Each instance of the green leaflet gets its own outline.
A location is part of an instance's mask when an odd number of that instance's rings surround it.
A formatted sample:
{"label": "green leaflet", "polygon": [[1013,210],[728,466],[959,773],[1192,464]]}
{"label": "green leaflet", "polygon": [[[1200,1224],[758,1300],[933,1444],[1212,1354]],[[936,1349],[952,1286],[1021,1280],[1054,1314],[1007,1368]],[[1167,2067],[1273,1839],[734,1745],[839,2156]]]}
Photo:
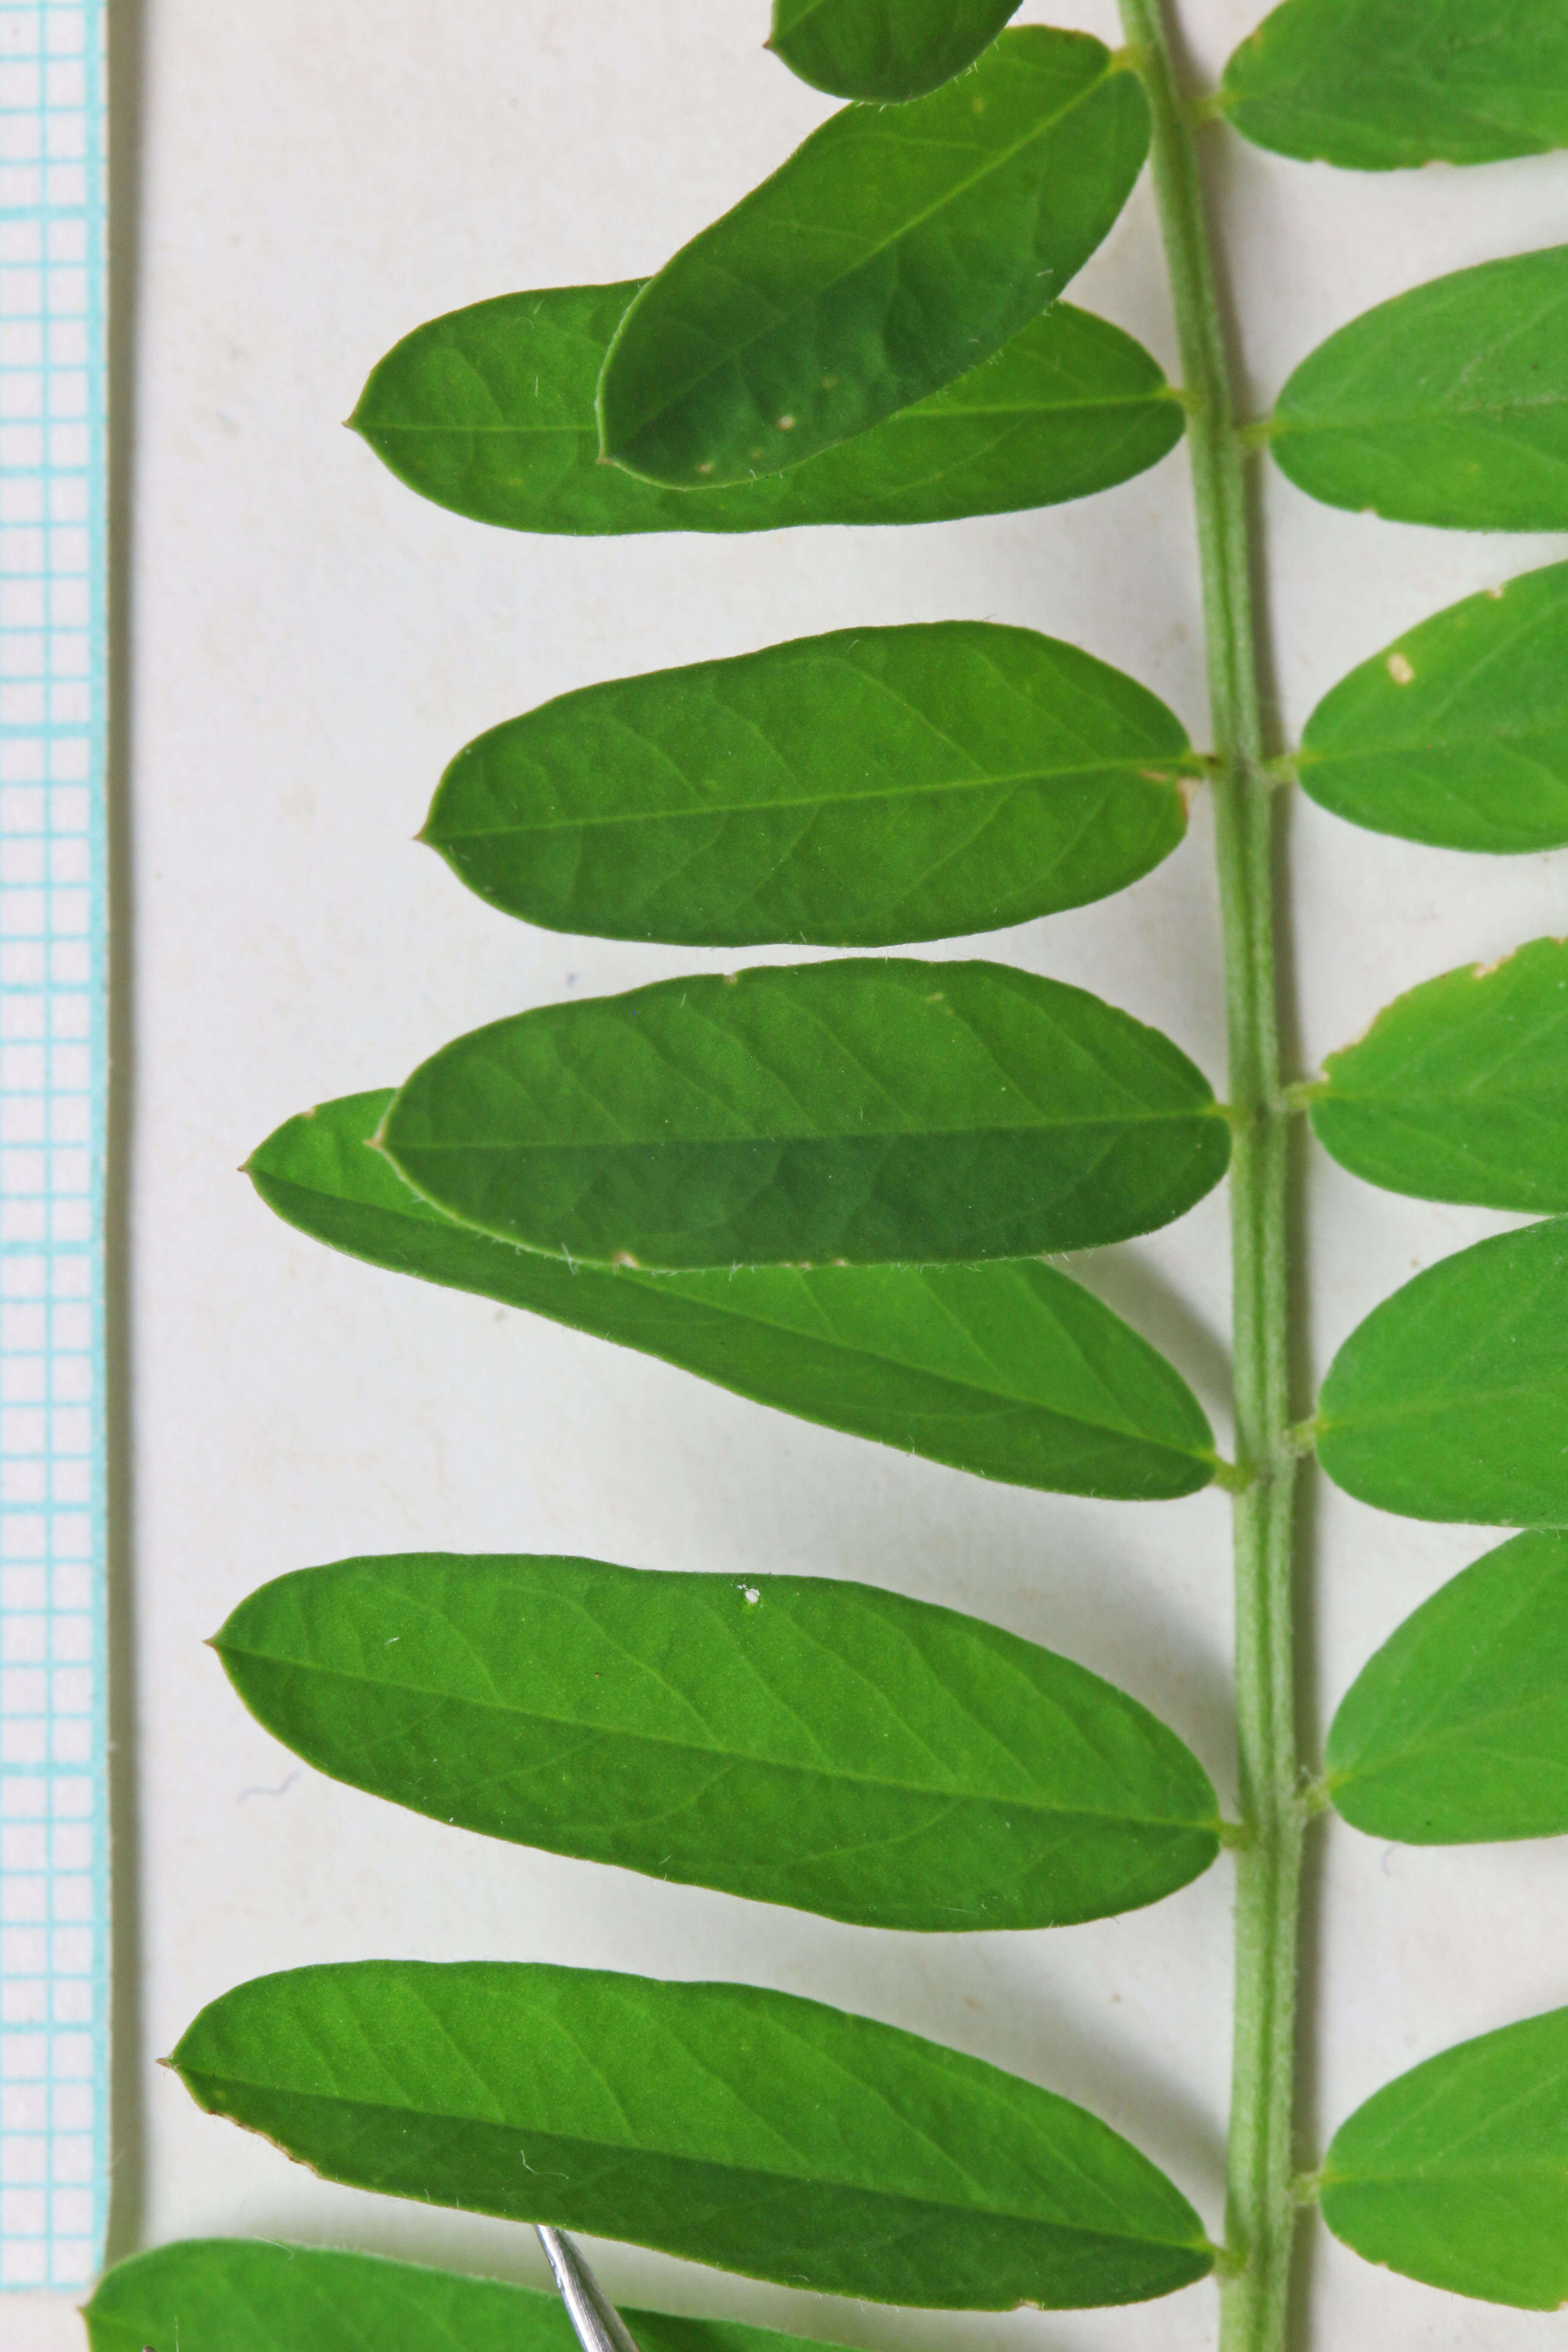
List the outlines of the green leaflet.
{"label": "green leaflet", "polygon": [[458,310],[414,330],[374,371],[351,423],[393,472],[418,493],[478,521],[529,531],[592,535],[672,530],[744,532],[801,525],[916,524],[1054,504],[1111,487],[1152,467],[1183,437],[1184,412],[1157,363],[1136,341],[1105,321],[1061,303],[1026,326],[994,355],[928,399],[785,473],[705,493],[659,489],[600,461],[595,396],[609,341],[641,280],[514,294]]}
{"label": "green leaflet", "polygon": [[848,107],[816,131],[772,177],[679,252],[633,299],[612,341],[596,397],[603,454],[641,478],[683,488],[721,486],[779,471],[862,432],[966,373],[1054,302],[1110,229],[1137,179],[1149,142],[1148,111],[1140,81],[1091,37],[1033,26],[1005,33],[963,79],[899,110]]}
{"label": "green leaflet", "polygon": [[1321,2202],[1325,2221],[1337,2236],[1368,2260],[1449,2292],[1528,2309],[1554,2310],[1568,2301],[1568,2009],[1560,2009],[1456,2046],[1418,2066],[1373,2095],[1337,2133],[1330,2147]]}
{"label": "green leaflet", "polygon": [[521,918],[568,932],[731,947],[781,940],[868,947],[973,933],[1096,899],[1130,885],[1175,848],[1186,826],[1181,776],[1194,764],[1184,729],[1163,704],[1131,679],[1071,646],[1026,630],[973,622],[842,631],[742,656],[580,689],[481,735],[447,767],[423,836],[483,898]]}
{"label": "green leaflet", "polygon": [[1321,806],[1369,829],[1443,847],[1498,853],[1534,853],[1568,845],[1568,563],[1548,566],[1464,601],[1424,623],[1345,678],[1321,701],[1307,723],[1300,762],[1301,786]]}
{"label": "green leaflet", "polygon": [[1418,1197],[1520,1211],[1568,1212],[1568,942],[1542,939],[1493,965],[1467,967],[1415,987],[1384,1010],[1359,1042],[1328,1058],[1322,1088],[1311,1104],[1311,1123],[1320,1139],[1336,1160],[1369,1182]]}
{"label": "green leaflet", "polygon": [[[222,2239],[175,2242],[123,2261],[102,2276],[84,2313],[90,2352],[577,2352],[571,2323],[557,2294],[371,2256],[293,2245]],[[805,2339],[731,2321],[697,2319],[629,2308],[623,2312],[642,2352],[816,2352]]]}
{"label": "green leaflet", "polygon": [[288,1121],[254,1153],[247,1171],[267,1204],[303,1233],[379,1266],[500,1300],[659,1358],[760,1402],[973,1473],[1035,1488],[1135,1500],[1176,1497],[1208,1486],[1216,1468],[1213,1435],[1196,1399],[1173,1367],[1126,1325],[1067,1276],[1034,1261],[957,1268],[744,1269],[676,1276],[595,1271],[496,1242],[446,1220],[398,1179],[384,1155],[365,1149],[393,1098],[389,1091],[348,1097]]}
{"label": "green leaflet", "polygon": [[1461,529],[1543,531],[1568,529],[1568,246],[1470,268],[1414,289],[1365,313],[1321,344],[1289,377],[1269,428],[1271,451],[1287,476],[1307,493],[1331,505],[1374,512],[1390,520]]}
{"label": "green leaflet", "polygon": [[1520,1535],[1470,1566],[1418,1609],[1369,1662],[1341,1705],[1329,1736],[1327,1763],[1333,1802],[1344,1820],[1373,1836],[1415,1844],[1451,1844],[1568,1833],[1568,1534],[1538,1530]]}
{"label": "green leaflet", "polygon": [[1186,2199],[1127,2142],[1077,2105],[996,2068],[892,2027],[779,1992],[725,1983],[686,1984],[551,1966],[371,1962],[275,1974],[236,1989],[201,2012],[171,2061],[201,2106],[258,2130],[329,2178],[377,2191],[628,2240],[784,2284],[887,2302],[950,2308],[1068,2307],[1147,2300],[1206,2274],[1213,2253]]}
{"label": "green leaflet", "polygon": [[973,62],[1016,12],[1020,0],[774,0],[770,48],[802,79],[818,89],[847,99],[873,101],[904,101],[932,91]]}
{"label": "green leaflet", "polygon": [[637,1571],[578,1559],[425,1554],[352,1559],[281,1577],[240,1604],[213,1643],[240,1697],[268,1729],[320,1770],[434,1818],[493,1836],[869,1926],[926,1931],[1072,1925],[1157,1901],[1206,1870],[1218,1850],[1216,1797],[1184,1744],[1132,1699],[1079,1666],[977,1619],[858,1584],[825,1580]]}
{"label": "green leaflet", "polygon": [[1440,161],[1473,164],[1568,146],[1568,17],[1557,0],[1284,0],[1231,57],[1218,99],[1233,127],[1258,144],[1290,156],[1364,170],[1385,170]]}
{"label": "green leaflet", "polygon": [[1424,1271],[1375,1309],[1347,1339],[1332,1363],[1320,1396],[1318,1451],[1323,1468],[1344,1490],[1377,1507],[1424,1519],[1528,1527],[1568,1524],[1568,1218],[1559,1218],[1481,1242]]}
{"label": "green leaflet", "polygon": [[418,1068],[397,1095],[377,1139],[401,1174],[445,1213],[498,1237],[586,1264],[666,1268],[973,1261],[1079,1248],[1148,1231],[1181,1215],[1219,1181],[1228,1161],[1229,1130],[1200,1071],[1167,1039],[1084,992],[997,964],[870,959],[678,978],[613,997],[553,1004],[496,1023],[449,1044]]}

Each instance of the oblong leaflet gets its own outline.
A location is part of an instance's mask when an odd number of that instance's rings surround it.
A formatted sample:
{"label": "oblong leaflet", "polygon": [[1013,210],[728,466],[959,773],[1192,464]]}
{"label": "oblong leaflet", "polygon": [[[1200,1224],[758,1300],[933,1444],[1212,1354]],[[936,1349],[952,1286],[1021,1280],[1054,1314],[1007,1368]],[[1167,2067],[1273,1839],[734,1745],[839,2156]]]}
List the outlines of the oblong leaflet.
{"label": "oblong leaflet", "polygon": [[1176,847],[1186,826],[1183,779],[1194,766],[1185,730],[1165,706],[1133,680],[1068,645],[995,624],[954,622],[834,632],[740,656],[582,688],[480,735],[447,769],[422,836],[487,901],[528,920],[574,933],[734,947],[779,940],[869,947],[973,933],[1085,903],[1128,886]]}
{"label": "oblong leaflet", "polygon": [[1418,1518],[1525,1528],[1568,1525],[1568,1218],[1557,1218],[1483,1241],[1426,1269],[1373,1311],[1340,1348],[1321,1391],[1316,1425],[1319,1459],[1330,1476],[1347,1492],[1378,1507]]}
{"label": "oblong leaflet", "polygon": [[1454,1844],[1568,1833],[1568,1533],[1540,1529],[1520,1535],[1471,1565],[1411,1614],[1364,1667],[1338,1708],[1326,1745],[1328,1782],[1337,1811],[1368,1835],[1416,1844]]}
{"label": "oblong leaflet", "polygon": [[816,88],[847,99],[880,103],[906,101],[937,89],[972,64],[1016,12],[1020,0],[774,0],[770,47],[796,76]]}
{"label": "oblong leaflet", "polygon": [[1153,1903],[1201,1874],[1218,1853],[1217,1801],[1205,1771],[1177,1737],[1124,1693],[1066,1659],[962,1613],[846,1580],[639,1571],[580,1559],[417,1554],[347,1560],[279,1578],[240,1603],[213,1643],[238,1695],[266,1727],[320,1770],[436,1819],[481,1833],[869,1926],[928,1931],[1061,1926]]}
{"label": "oblong leaflet", "polygon": [[1338,2237],[1368,2260],[1451,2293],[1525,2309],[1553,2310],[1568,2302],[1568,2009],[1560,2009],[1466,2042],[1419,2065],[1374,2094],[1336,2134],[1328,2153],[1321,2200],[1324,2220]]}
{"label": "oblong leaflet", "polygon": [[[83,2313],[90,2352],[141,2352],[167,2344],[180,2352],[578,2352],[572,2324],[557,2294],[366,2254],[256,2240],[207,2239],[175,2242],[121,2261],[101,2275]],[[640,2352],[809,2352],[807,2340],[730,2320],[691,2318],[622,2306]]]}
{"label": "oblong leaflet", "polygon": [[1305,727],[1298,772],[1303,788],[1321,806],[1368,829],[1449,849],[1524,855],[1568,845],[1568,562],[1548,566],[1460,602],[1424,623],[1346,677],[1319,704]]}
{"label": "oblong leaflet", "polygon": [[1284,0],[1233,53],[1217,95],[1226,121],[1254,142],[1285,154],[1363,171],[1405,168],[1436,162],[1473,165],[1568,145],[1568,24],[1558,0],[1425,0],[1414,10],[1405,0]]}
{"label": "oblong leaflet", "polygon": [[1461,270],[1385,302],[1333,334],[1298,368],[1286,385],[1269,425],[1268,446],[1281,468],[1301,489],[1327,503],[1404,521],[1458,529],[1543,531],[1568,529],[1568,247],[1558,247]]}
{"label": "oblong leaflet", "polygon": [[1419,1197],[1526,1212],[1568,1212],[1568,941],[1543,939],[1528,944],[1494,965],[1468,967],[1423,983],[1384,1009],[1357,1043],[1329,1057],[1310,1113],[1315,1133],[1335,1160],[1370,1182]]}
{"label": "oblong leaflet", "polygon": [[796,466],[937,391],[996,350],[1058,297],[1111,226],[1141,171],[1149,139],[1148,107],[1137,77],[1089,36],[1032,26],[1004,33],[964,79],[904,108],[847,107],[821,126],[773,175],[683,248],[635,296],[610,344],[596,397],[603,455],[642,478],[685,489],[723,486]]}
{"label": "oblong leaflet", "polygon": [[1149,1231],[1182,1214],[1218,1181],[1228,1161],[1229,1129],[1201,1071],[1166,1037],[1084,992],[996,963],[857,959],[680,978],[608,998],[566,1001],[492,1024],[439,1050],[405,1082],[377,1139],[401,1173],[446,1213],[493,1235],[581,1263],[668,1269],[961,1263],[1085,1247]]}
{"label": "oblong leaflet", "polygon": [[200,2105],[264,2134],[329,2178],[384,2193],[617,2237],[795,2286],[941,2308],[1073,2307],[1147,2300],[1206,2274],[1214,2255],[1190,2204],[1152,2163],[1084,2109],[993,2066],[902,2031],[788,1995],[732,1984],[685,1984],[543,1965],[370,1962],[297,1970],[240,1986],[202,2011],[171,2061]]}
{"label": "oblong leaflet", "polygon": [[791,471],[722,488],[687,492],[655,487],[600,461],[595,395],[608,344],[640,280],[605,287],[554,289],[509,295],[449,313],[412,331],[374,369],[350,423],[395,475],[419,494],[464,516],[499,527],[551,534],[738,533],[800,526],[911,525],[1056,504],[1112,487],[1156,464],[1183,437],[1184,412],[1157,363],[1139,343],[1105,321],[1062,303],[1033,320],[993,356],[931,396]]}
{"label": "oblong leaflet", "polygon": [[1034,1260],[957,1268],[756,1269],[670,1276],[581,1267],[497,1242],[443,1218],[367,1146],[394,1098],[388,1090],[341,1099],[288,1121],[252,1155],[247,1172],[268,1207],[301,1232],[373,1265],[489,1297],[654,1356],[760,1403],[976,1475],[1038,1489],[1139,1500],[1190,1495],[1211,1483],[1217,1468],[1213,1433],[1192,1391],[1165,1359],[1076,1282]]}

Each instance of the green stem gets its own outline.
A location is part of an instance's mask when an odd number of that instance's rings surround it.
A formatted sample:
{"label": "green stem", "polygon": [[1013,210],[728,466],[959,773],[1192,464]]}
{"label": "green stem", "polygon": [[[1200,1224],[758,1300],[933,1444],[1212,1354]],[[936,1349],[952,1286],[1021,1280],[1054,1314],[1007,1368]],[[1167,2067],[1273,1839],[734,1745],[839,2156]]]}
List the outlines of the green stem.
{"label": "green stem", "polygon": [[1197,159],[1175,78],[1162,0],[1120,0],[1126,37],[1136,49],[1152,113],[1154,175],[1185,379],[1206,632],[1211,718],[1220,770],[1214,787],[1226,965],[1230,1104],[1237,1114],[1231,1181],[1235,1382],[1238,1458],[1256,1476],[1235,1498],[1236,1664],[1241,1806],[1254,1842],[1238,1850],[1232,2103],[1227,2160],[1227,2246],[1239,2265],[1222,2286],[1222,2352],[1282,2352],[1296,2214],[1293,2135],[1298,1922],[1304,1818],[1299,1786],[1294,1688],[1293,1500],[1296,1466],[1288,1379],[1287,1111],[1280,1087],[1275,942],[1273,797],[1261,719],[1244,456]]}

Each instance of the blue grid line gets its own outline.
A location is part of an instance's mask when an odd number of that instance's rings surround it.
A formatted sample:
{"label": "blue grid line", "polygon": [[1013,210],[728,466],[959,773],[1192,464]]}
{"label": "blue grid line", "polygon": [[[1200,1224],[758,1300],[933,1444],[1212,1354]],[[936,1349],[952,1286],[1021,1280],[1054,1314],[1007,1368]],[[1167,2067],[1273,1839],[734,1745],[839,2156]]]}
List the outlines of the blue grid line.
{"label": "blue grid line", "polygon": [[105,271],[103,0],[0,0],[0,2289],[77,2289],[100,2259],[107,2197],[108,1989],[102,1242],[106,1067],[105,692]]}

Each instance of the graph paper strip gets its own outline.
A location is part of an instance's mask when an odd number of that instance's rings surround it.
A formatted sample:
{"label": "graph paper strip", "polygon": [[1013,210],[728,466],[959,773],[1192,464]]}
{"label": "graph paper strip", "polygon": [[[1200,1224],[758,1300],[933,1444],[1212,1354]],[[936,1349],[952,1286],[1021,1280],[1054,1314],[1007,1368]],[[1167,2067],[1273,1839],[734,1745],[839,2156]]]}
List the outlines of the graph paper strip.
{"label": "graph paper strip", "polygon": [[100,2257],[107,2197],[108,1896],[104,1548],[102,1197],[106,1075],[104,363],[105,272],[103,0],[0,0],[0,2289],[74,2289],[90,2277]]}

